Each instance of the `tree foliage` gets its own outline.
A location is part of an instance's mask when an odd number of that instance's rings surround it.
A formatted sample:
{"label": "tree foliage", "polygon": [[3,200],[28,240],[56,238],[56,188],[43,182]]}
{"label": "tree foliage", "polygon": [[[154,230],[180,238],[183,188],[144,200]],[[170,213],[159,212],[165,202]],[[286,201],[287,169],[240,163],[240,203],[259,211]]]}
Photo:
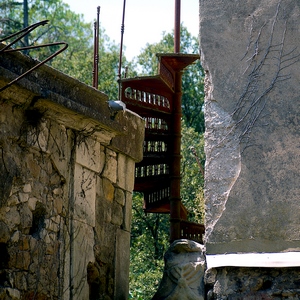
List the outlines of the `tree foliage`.
{"label": "tree foliage", "polygon": [[168,215],[156,214],[145,214],[143,210],[143,197],[141,194],[135,193],[133,198],[132,211],[131,247],[130,270],[130,297],[133,299],[151,299],[158,287],[159,281],[161,277],[163,266],[163,256],[169,244],[168,240],[169,220]]}
{"label": "tree foliage", "polygon": [[[53,59],[48,64],[61,71],[87,84],[92,85],[93,55],[93,24],[84,22],[83,15],[77,14],[70,10],[70,7],[61,0],[28,0],[28,23],[31,24],[44,20],[50,20],[47,25],[39,27],[30,33],[28,39],[29,45],[38,45],[64,41],[68,43],[69,48]],[[104,29],[100,28],[99,67],[99,89],[107,94],[112,99],[116,99],[118,96],[117,72],[119,64],[119,46],[111,42]],[[24,11],[22,5],[16,5],[16,0],[0,0],[0,18],[1,38],[16,32],[23,28],[23,18]],[[42,60],[57,51],[59,45],[35,50],[31,50],[26,53],[35,59]],[[24,38],[16,44],[16,47],[25,47]],[[123,62],[126,63],[126,57]]]}

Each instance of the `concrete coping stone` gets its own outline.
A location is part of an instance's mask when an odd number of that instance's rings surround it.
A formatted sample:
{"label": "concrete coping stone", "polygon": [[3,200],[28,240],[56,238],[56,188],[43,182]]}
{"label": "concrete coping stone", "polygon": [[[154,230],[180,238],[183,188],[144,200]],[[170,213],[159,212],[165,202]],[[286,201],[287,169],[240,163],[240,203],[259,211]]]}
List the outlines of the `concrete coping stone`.
{"label": "concrete coping stone", "polygon": [[228,254],[206,255],[207,267],[208,269],[220,267],[282,267],[296,267],[300,266],[300,252],[283,252],[281,253],[246,253]]}

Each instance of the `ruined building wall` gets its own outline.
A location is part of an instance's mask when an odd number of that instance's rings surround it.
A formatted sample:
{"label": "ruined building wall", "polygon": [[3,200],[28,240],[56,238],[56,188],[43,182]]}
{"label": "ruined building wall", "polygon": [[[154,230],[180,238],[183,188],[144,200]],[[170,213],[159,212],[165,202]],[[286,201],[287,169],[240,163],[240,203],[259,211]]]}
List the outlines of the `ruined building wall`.
{"label": "ruined building wall", "polygon": [[[19,83],[12,86],[0,94],[0,265],[0,299],[127,299],[128,293],[131,203],[134,180],[134,162],[141,159],[144,124],[142,120],[128,112],[122,113],[112,120],[106,103],[107,97],[103,94],[52,69],[44,66]],[[1,64],[1,87],[25,67],[32,62],[21,55],[6,55]]]}
{"label": "ruined building wall", "polygon": [[[298,37],[300,29],[300,2],[295,0],[252,0],[245,1],[209,0],[200,0],[200,43],[202,64],[206,72],[206,96],[205,107],[206,129],[206,178],[205,187],[206,209],[206,232],[205,241],[207,252],[207,264],[211,271],[208,275],[207,279],[212,289],[212,295],[218,299],[239,295],[243,300],[246,294],[265,292],[265,297],[284,297],[284,290],[292,289],[291,295],[300,295],[295,289],[299,286],[300,246],[299,213],[300,177],[300,138],[299,134],[300,116],[299,86],[300,46]],[[278,274],[288,277],[288,269],[283,267],[293,267],[294,283],[282,280],[279,284],[275,279]],[[249,283],[254,277],[261,279],[251,288]],[[267,267],[269,271],[260,271],[257,267]],[[277,273],[275,267],[281,268]]]}

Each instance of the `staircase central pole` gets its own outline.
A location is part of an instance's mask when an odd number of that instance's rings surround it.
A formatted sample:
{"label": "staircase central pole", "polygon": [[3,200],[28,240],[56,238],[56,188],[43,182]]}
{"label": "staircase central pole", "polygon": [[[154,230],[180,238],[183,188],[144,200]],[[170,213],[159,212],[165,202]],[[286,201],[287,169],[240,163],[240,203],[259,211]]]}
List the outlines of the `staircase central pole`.
{"label": "staircase central pole", "polygon": [[[175,83],[173,99],[172,126],[172,144],[173,154],[171,168],[171,175],[170,198],[170,243],[177,239],[180,239],[181,235],[180,233],[181,209],[180,182],[181,176],[180,172],[181,156],[181,113],[182,115],[181,103],[182,89],[181,91],[182,77],[182,71],[175,71]],[[175,0],[175,19],[174,42],[174,52],[179,54],[180,50],[180,0]]]}
{"label": "staircase central pole", "polygon": [[180,51],[180,25],[181,19],[180,21],[181,9],[181,0],[175,0],[175,16],[174,33],[174,53],[179,53]]}

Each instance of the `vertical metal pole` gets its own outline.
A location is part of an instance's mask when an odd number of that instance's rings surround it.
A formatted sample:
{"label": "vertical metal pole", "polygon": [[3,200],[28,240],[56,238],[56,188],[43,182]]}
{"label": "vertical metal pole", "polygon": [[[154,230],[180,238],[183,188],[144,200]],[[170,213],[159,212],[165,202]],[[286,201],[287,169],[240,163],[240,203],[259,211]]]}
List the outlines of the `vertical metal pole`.
{"label": "vertical metal pole", "polygon": [[94,22],[94,49],[93,66],[93,72],[92,70],[93,78],[93,86],[95,89],[96,85],[96,80],[95,82],[96,74],[96,50],[97,34],[97,22]]}
{"label": "vertical metal pole", "polygon": [[182,72],[178,70],[175,74],[175,91],[173,97],[172,127],[173,135],[173,154],[171,168],[171,184],[170,207],[170,241],[172,242],[177,239],[180,239],[181,233],[180,225],[181,217],[181,201],[180,188],[181,174],[180,170],[181,158],[181,116],[182,114],[181,103],[182,89],[181,91]]}
{"label": "vertical metal pole", "polygon": [[126,0],[124,0],[123,7],[122,23],[121,26],[121,39],[120,48],[119,65],[118,73],[119,83],[119,99],[121,99],[121,74],[122,60],[123,46],[123,42],[124,28],[125,12]]}
{"label": "vertical metal pole", "polygon": [[[28,18],[28,0],[24,0],[23,5],[23,14],[24,14],[23,18],[24,28],[26,28],[30,25],[27,24],[29,23]],[[29,46],[29,36],[27,33],[24,37],[24,45],[25,47]],[[29,52],[29,50],[25,50],[24,53],[24,54],[28,54]]]}
{"label": "vertical metal pole", "polygon": [[97,20],[98,21],[94,22],[94,58],[93,77],[93,87],[97,89],[98,89],[98,83],[99,65],[99,30],[100,32],[99,26],[100,28],[99,22],[100,10],[100,6],[98,6],[97,9]]}
{"label": "vertical metal pole", "polygon": [[95,88],[98,89],[98,83],[99,65],[99,33],[100,23],[99,19],[100,13],[100,6],[98,6],[97,9],[97,29],[96,40],[96,69],[95,84]]}
{"label": "vertical metal pole", "polygon": [[[173,154],[171,168],[171,180],[170,211],[170,243],[177,239],[180,239],[181,233],[180,223],[181,219],[181,205],[180,186],[181,174],[180,170],[181,158],[181,113],[182,115],[181,103],[182,89],[181,91],[182,77],[182,71],[175,71],[175,83],[173,99],[172,125],[173,137]],[[174,40],[174,52],[179,54],[180,50],[180,0],[175,0],[175,17]]]}
{"label": "vertical metal pole", "polygon": [[180,51],[180,25],[181,19],[180,15],[181,13],[181,0],[175,0],[175,16],[174,33],[174,51],[175,53],[179,53]]}

